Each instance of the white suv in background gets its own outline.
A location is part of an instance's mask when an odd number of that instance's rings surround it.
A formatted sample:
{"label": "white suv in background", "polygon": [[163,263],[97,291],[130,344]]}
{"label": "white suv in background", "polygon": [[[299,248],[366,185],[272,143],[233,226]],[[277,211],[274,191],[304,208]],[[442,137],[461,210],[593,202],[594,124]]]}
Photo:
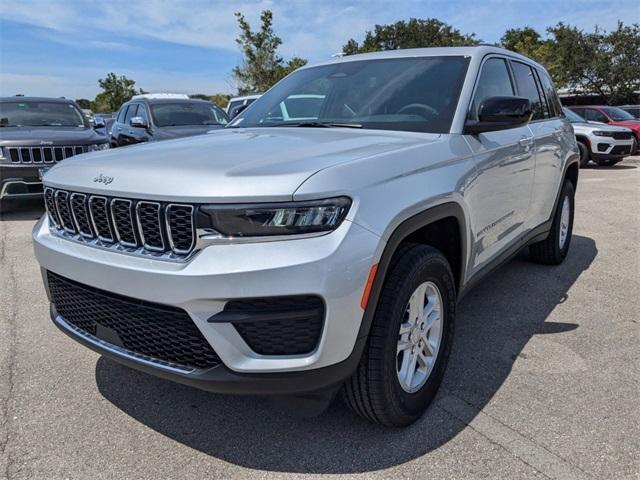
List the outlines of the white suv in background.
{"label": "white suv in background", "polygon": [[633,132],[629,129],[618,126],[612,126],[597,122],[590,122],[564,106],[563,110],[567,119],[572,124],[580,152],[580,166],[585,167],[592,160],[601,166],[610,166],[619,162],[632,153],[634,139]]}

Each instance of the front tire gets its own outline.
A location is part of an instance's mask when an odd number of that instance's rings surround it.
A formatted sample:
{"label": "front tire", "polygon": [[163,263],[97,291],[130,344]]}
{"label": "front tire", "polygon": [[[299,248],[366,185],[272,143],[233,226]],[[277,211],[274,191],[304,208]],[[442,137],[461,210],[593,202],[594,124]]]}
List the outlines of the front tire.
{"label": "front tire", "polygon": [[563,262],[566,257],[571,243],[575,204],[575,190],[573,185],[570,180],[565,180],[558,205],[549,235],[545,240],[533,244],[529,246],[530,256],[533,261],[540,264],[549,265],[557,265]]}
{"label": "front tire", "polygon": [[580,158],[580,168],[583,168],[587,166],[590,160],[590,153],[589,149],[587,145],[580,141],[577,142]]}
{"label": "front tire", "polygon": [[424,412],[432,401],[441,383],[452,345],[455,316],[455,285],[454,278],[446,258],[437,250],[429,246],[411,245],[400,250],[382,290],[373,321],[367,344],[359,365],[352,378],[345,383],[343,396],[347,404],[357,413],[370,421],[390,427],[400,427],[408,425],[417,420]]}

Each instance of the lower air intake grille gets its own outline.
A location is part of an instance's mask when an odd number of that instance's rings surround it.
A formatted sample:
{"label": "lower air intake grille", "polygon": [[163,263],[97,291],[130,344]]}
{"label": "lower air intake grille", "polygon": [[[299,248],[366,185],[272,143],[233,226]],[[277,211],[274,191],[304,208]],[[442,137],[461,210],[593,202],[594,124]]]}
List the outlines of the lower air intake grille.
{"label": "lower air intake grille", "polygon": [[[266,355],[297,355],[310,353],[316,348],[322,331],[324,315],[324,303],[320,297],[309,295],[254,299],[232,300],[225,305],[225,312],[245,313],[249,320],[234,323],[235,328],[252,350],[259,354]],[[249,319],[255,315],[255,322]]]}
{"label": "lower air intake grille", "polygon": [[189,368],[207,369],[220,364],[220,359],[200,332],[187,313],[181,309],[129,298],[90,287],[65,278],[51,272],[47,272],[47,279],[52,301],[58,314],[67,322],[85,332],[137,354]]}

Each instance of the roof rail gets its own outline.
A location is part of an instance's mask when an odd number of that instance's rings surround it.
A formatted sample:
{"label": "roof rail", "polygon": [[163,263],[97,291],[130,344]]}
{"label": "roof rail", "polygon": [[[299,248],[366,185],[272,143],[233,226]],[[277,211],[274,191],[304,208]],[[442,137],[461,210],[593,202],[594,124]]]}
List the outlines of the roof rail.
{"label": "roof rail", "polygon": [[144,98],[149,99],[189,99],[189,96],[185,94],[175,93],[147,93],[143,94],[134,95],[131,99],[140,99]]}

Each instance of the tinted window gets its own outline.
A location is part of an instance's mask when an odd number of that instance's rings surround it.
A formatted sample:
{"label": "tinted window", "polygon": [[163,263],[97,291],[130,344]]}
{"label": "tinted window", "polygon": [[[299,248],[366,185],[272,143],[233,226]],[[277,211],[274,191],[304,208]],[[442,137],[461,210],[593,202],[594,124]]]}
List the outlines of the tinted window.
{"label": "tinted window", "polygon": [[0,127],[25,126],[76,127],[85,127],[85,120],[83,115],[73,104],[64,102],[45,102],[27,101],[19,102],[0,102]]}
{"label": "tinted window", "polygon": [[599,111],[595,109],[589,108],[588,108],[583,111],[584,115],[583,115],[587,120],[591,121],[607,123],[608,119],[604,114]]}
{"label": "tinted window", "polygon": [[473,120],[478,120],[478,109],[482,102],[487,98],[495,96],[514,96],[514,91],[506,63],[504,59],[496,58],[490,58],[483,64],[474,95],[470,112],[468,117]]}
{"label": "tinted window", "polygon": [[626,111],[636,118],[640,118],[640,107],[625,107],[624,110]]}
{"label": "tinted window", "polygon": [[264,127],[294,124],[300,121],[283,119],[280,104],[296,96],[302,98],[316,95],[319,101],[314,104],[314,121],[325,123],[346,123],[371,129],[396,130],[442,133],[449,131],[468,64],[468,58],[455,56],[441,57],[421,57],[350,61],[341,61],[327,65],[301,69],[291,74],[258,99],[250,108],[242,112],[233,123],[233,127]]}
{"label": "tinted window", "polygon": [[237,107],[241,105],[242,105],[243,101],[233,101],[228,104],[227,109],[230,112]]}
{"label": "tinted window", "polygon": [[282,102],[290,119],[303,118],[317,119],[320,114],[320,111],[325,99],[324,95],[293,95],[295,96],[290,96]]}
{"label": "tinted window", "polygon": [[547,101],[550,111],[552,117],[560,116],[563,111],[562,105],[555,89],[552,82],[548,75],[544,72],[539,71],[539,76]]}
{"label": "tinted window", "polygon": [[565,115],[567,120],[572,123],[584,123],[586,120],[583,118],[577,113],[569,109],[564,108],[563,111],[564,115]]}
{"label": "tinted window", "polygon": [[137,115],[138,104],[130,104],[128,108],[125,116],[124,123],[128,125],[130,124],[130,119]]}
{"label": "tinted window", "polygon": [[602,109],[606,114],[610,118],[615,121],[634,120],[634,117],[630,113],[625,111],[620,108],[616,107],[603,107]]}
{"label": "tinted window", "polygon": [[174,126],[199,125],[218,125],[223,123],[215,112],[216,108],[213,104],[206,102],[178,102],[176,103],[160,103],[151,105],[151,114],[154,120],[154,124],[159,127]]}
{"label": "tinted window", "polygon": [[535,76],[531,67],[525,64],[518,62],[512,62],[513,69],[519,96],[527,98],[530,100],[532,112],[532,120],[536,120],[545,118],[546,108],[546,104],[544,104],[539,92]]}
{"label": "tinted window", "polygon": [[125,106],[121,108],[117,116],[117,117],[116,121],[120,123],[124,123],[124,120],[128,106]]}
{"label": "tinted window", "polygon": [[142,118],[146,121],[148,122],[148,117],[147,113],[146,108],[143,104],[139,104],[138,107],[137,112],[135,116],[141,117]]}

